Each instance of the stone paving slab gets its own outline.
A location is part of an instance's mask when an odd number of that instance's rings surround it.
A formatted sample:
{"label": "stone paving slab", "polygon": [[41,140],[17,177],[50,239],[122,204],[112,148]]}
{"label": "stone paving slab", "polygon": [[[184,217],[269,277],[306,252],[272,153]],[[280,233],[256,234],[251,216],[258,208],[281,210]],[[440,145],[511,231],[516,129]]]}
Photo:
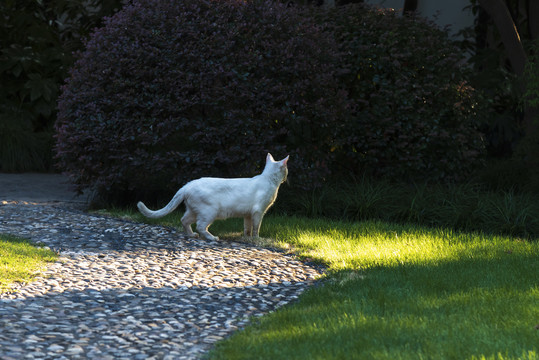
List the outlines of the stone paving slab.
{"label": "stone paving slab", "polygon": [[16,285],[13,292],[0,295],[0,359],[195,359],[206,353],[214,343],[226,337],[246,324],[250,318],[263,315],[294,300],[323,274],[323,269],[303,263],[281,252],[223,240],[214,242],[187,237],[176,229],[136,223],[87,213],[64,203],[55,204],[20,201],[0,201],[0,232],[25,237],[59,252],[60,259],[46,268],[33,283]]}
{"label": "stone paving slab", "polygon": [[78,195],[66,176],[60,174],[42,173],[0,173],[0,202],[11,201],[42,203],[72,203],[85,204],[88,199],[88,194],[84,194]]}

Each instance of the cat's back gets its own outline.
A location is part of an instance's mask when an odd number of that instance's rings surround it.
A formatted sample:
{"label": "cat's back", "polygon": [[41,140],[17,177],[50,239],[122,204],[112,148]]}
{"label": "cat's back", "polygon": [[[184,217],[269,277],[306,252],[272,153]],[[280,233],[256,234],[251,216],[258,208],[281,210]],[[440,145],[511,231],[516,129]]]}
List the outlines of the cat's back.
{"label": "cat's back", "polygon": [[247,191],[254,187],[257,178],[256,176],[252,178],[228,178],[206,177],[201,178],[191,181],[184,186],[184,188],[187,192],[220,193],[225,193]]}

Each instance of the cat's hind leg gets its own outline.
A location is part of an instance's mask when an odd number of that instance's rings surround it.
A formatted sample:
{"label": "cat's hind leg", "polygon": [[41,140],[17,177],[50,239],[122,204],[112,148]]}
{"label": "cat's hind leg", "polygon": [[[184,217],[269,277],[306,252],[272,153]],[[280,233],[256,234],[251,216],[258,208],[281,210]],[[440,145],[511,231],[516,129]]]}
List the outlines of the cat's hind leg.
{"label": "cat's hind leg", "polygon": [[196,227],[201,237],[207,240],[213,241],[217,241],[220,239],[217,237],[212,235],[208,230],[208,228],[212,223],[214,219],[198,218],[197,217]]}
{"label": "cat's hind leg", "polygon": [[198,235],[199,234],[193,232],[191,225],[196,222],[196,217],[194,213],[188,208],[190,207],[186,207],[186,211],[184,215],[181,220],[183,228],[187,235],[193,237],[197,237]]}
{"label": "cat's hind leg", "polygon": [[245,216],[244,219],[244,236],[248,236],[248,237],[252,236],[253,225],[251,216]]}

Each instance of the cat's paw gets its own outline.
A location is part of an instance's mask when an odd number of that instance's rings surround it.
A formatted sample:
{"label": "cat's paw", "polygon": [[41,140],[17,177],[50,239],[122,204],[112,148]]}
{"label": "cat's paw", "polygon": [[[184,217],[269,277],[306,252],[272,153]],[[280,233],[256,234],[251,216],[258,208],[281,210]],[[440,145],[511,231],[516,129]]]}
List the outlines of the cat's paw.
{"label": "cat's paw", "polygon": [[187,234],[188,237],[197,238],[199,238],[199,234],[195,232],[194,232],[190,234]]}

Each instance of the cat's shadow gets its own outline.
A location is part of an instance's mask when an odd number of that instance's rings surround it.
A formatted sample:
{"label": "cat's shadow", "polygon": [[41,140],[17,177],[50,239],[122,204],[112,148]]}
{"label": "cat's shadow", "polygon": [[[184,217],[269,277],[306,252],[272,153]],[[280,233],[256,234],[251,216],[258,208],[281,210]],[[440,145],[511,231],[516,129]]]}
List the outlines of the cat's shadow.
{"label": "cat's shadow", "polygon": [[220,234],[220,241],[227,243],[236,243],[247,244],[253,246],[289,253],[291,252],[291,248],[289,244],[283,242],[279,242],[272,238],[260,237],[245,236],[240,232],[229,232]]}

